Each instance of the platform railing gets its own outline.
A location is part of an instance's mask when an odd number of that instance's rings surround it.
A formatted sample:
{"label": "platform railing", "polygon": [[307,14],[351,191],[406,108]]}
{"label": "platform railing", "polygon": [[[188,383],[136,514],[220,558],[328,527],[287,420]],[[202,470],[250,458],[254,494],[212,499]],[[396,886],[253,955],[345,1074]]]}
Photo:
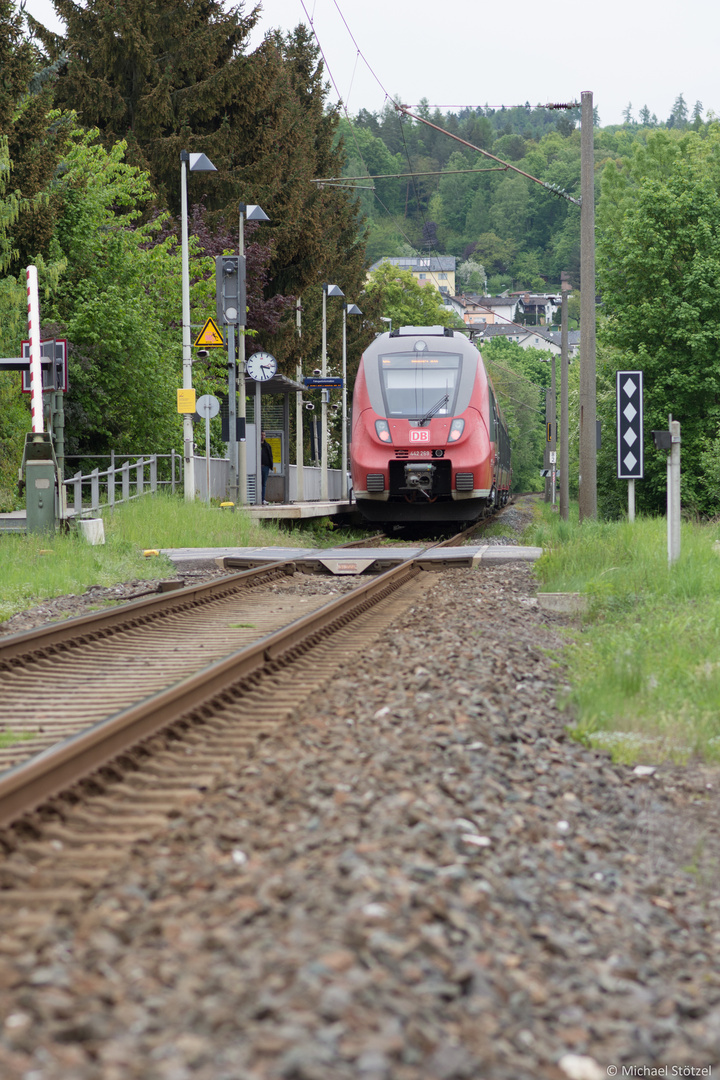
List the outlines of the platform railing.
{"label": "platform railing", "polygon": [[[106,470],[93,469],[89,474],[83,475],[81,471],[63,482],[65,494],[65,505],[72,506],[71,514],[76,517],[93,516],[103,509],[112,507],[158,491],[158,458],[172,455],[150,455],[133,461],[126,461],[119,467],[112,465]],[[120,484],[120,498],[117,490]]]}

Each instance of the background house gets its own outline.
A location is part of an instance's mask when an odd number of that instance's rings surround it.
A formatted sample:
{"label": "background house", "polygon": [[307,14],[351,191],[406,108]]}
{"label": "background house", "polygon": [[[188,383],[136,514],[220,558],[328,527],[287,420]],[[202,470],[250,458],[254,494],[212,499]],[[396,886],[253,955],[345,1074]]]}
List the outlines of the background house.
{"label": "background house", "polygon": [[456,258],[451,256],[432,257],[428,256],[411,257],[406,255],[399,257],[384,257],[373,264],[370,268],[370,273],[376,270],[384,263],[389,263],[401,269],[410,271],[415,279],[422,285],[431,285],[446,297],[455,296],[455,278]]}
{"label": "background house", "polygon": [[553,294],[532,294],[525,292],[516,295],[519,302],[519,309],[525,318],[526,324],[538,325],[548,325],[552,322],[553,316],[559,308],[561,301],[561,297]]}
{"label": "background house", "polygon": [[[561,354],[561,333],[557,331],[550,332],[540,327],[528,327],[515,324],[493,324],[482,328],[475,339],[476,345],[481,346],[482,341],[488,341],[498,337],[515,342],[525,349],[530,348],[535,348],[551,352],[557,355]],[[580,337],[580,330],[568,331],[568,355],[571,359],[579,355]]]}

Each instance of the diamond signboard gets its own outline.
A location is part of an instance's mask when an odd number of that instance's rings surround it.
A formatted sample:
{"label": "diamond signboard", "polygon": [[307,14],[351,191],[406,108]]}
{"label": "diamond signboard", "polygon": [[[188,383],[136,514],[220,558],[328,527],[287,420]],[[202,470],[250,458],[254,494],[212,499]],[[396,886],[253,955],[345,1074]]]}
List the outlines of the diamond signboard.
{"label": "diamond signboard", "polygon": [[627,480],[642,479],[644,474],[643,425],[643,371],[618,371],[616,375],[617,407],[617,478]]}

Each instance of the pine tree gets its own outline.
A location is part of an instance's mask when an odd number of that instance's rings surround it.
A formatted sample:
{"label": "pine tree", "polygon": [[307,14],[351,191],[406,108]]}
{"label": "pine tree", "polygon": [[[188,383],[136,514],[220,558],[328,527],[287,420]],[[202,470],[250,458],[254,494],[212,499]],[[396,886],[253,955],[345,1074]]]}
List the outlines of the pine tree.
{"label": "pine tree", "polygon": [[121,5],[109,0],[90,0],[84,8],[70,0],[56,0],[55,7],[68,28],[62,39],[34,23],[36,31],[52,60],[65,53],[69,60],[57,83],[56,101],[62,108],[75,109],[84,127],[98,129],[107,148],[123,138],[128,143],[127,160],[148,169],[156,185],[176,210],[179,199],[180,153],[183,149],[207,152],[225,137],[228,128],[246,110],[252,111],[260,99],[264,82],[255,64],[253,71],[243,51],[248,35],[258,19],[258,9],[244,17],[241,4],[225,13],[221,0],[127,0]]}
{"label": "pine tree", "polygon": [[4,184],[17,200],[17,218],[12,227],[13,256],[8,264],[11,272],[16,273],[37,255],[46,252],[56,222],[58,205],[49,189],[58,160],[67,140],[70,125],[67,118],[51,116],[53,101],[53,83],[57,69],[45,66],[38,48],[24,36],[23,15],[12,0],[0,0],[0,136],[6,137],[9,160],[9,171]]}
{"label": "pine tree", "polygon": [[[360,292],[364,278],[364,252],[355,200],[347,190],[315,183],[315,179],[341,175],[345,154],[338,136],[338,107],[325,109],[326,88],[318,50],[306,26],[287,35],[272,31],[252,54],[244,53],[248,36],[259,16],[257,8],[245,17],[239,5],[226,12],[219,0],[129,0],[118,6],[113,0],[91,0],[82,8],[71,0],[56,0],[57,9],[68,25],[63,40],[38,28],[51,60],[66,52],[70,60],[57,85],[57,102],[76,111],[83,125],[98,128],[107,147],[122,138],[128,142],[127,161],[148,168],[161,200],[179,213],[180,150],[203,151],[213,161],[218,173],[192,175],[189,188],[189,205],[203,200],[210,222],[237,221],[238,203],[259,203],[271,219],[259,232],[258,239],[273,246],[264,295],[307,295],[312,288],[321,297],[320,283],[335,279],[352,292]],[[308,312],[314,305],[308,294]]]}
{"label": "pine tree", "polygon": [[667,122],[667,127],[686,128],[688,121],[688,110],[687,105],[682,94],[679,94],[675,101],[669,118]]}

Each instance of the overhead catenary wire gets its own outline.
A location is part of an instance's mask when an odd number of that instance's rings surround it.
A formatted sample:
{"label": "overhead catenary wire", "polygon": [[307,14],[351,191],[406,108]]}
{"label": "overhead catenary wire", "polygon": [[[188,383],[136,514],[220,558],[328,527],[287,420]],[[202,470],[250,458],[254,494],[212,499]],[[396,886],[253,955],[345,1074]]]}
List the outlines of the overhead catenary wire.
{"label": "overhead catenary wire", "polygon": [[475,104],[428,104],[426,108],[435,110],[448,109],[471,110],[476,112],[481,109],[496,111],[508,111],[518,109],[529,111],[542,110],[580,110],[581,102],[559,103],[539,103],[533,106],[526,102],[522,104],[506,105],[491,105],[487,103],[483,105]]}
{"label": "overhead catenary wire", "polygon": [[[299,0],[310,25],[324,63],[351,131],[352,136],[360,161],[365,162],[356,137],[353,123],[338,88],[337,82],[333,75],[313,21],[309,14],[304,0]],[[338,3],[334,0],[335,6],[356,50],[356,56],[361,58],[383,92],[387,100],[396,105],[393,98],[388,92],[368,62],[356,40]],[[427,222],[421,206],[418,191],[413,177],[411,177],[415,194],[416,201],[423,221],[424,230],[427,234]],[[403,231],[395,223],[396,227],[411,248],[416,247]],[[402,134],[406,158],[411,169],[412,165],[403,132]],[[393,216],[375,192],[375,197],[391,219],[395,221]],[[435,257],[440,258],[439,253],[435,250]]]}
{"label": "overhead catenary wire", "polygon": [[[386,99],[393,104],[400,119],[402,115],[428,126],[498,163],[502,167],[502,171],[511,170],[538,184],[550,193],[564,199],[573,204],[580,206],[582,200],[571,195],[558,185],[543,181],[479,147],[411,112],[408,107],[397,102],[387,90],[367,60],[354,36],[337,0],[333,2],[356,50],[356,61],[353,73],[353,82],[357,66],[358,58],[362,59],[368,70],[384,94]],[[300,1],[318,45],[319,50],[350,128],[351,134],[360,160],[365,161],[356,138],[353,123],[341,95],[316,31],[313,19],[309,14],[304,0]],[[429,233],[428,226],[415,182],[415,176],[419,174],[410,174],[413,185],[416,201],[423,223],[423,231],[426,237]],[[555,110],[573,110],[578,108],[578,102],[568,103],[548,103],[543,107]],[[412,165],[401,121],[400,128],[406,157],[411,170]],[[532,108],[528,102],[513,108]],[[405,234],[400,230],[407,242],[414,247]],[[384,210],[392,217],[382,202],[378,199]],[[439,258],[439,253],[435,250],[435,256]]]}
{"label": "overhead catenary wire", "polygon": [[400,104],[394,104],[397,112],[426,125],[471,149],[503,165],[507,168],[538,184],[550,192],[576,205],[581,206],[581,199],[572,196],[558,185],[548,183],[526,172],[483,149],[442,128],[423,117],[411,112],[407,106]]}
{"label": "overhead catenary wire", "polygon": [[511,368],[499,361],[494,359],[487,360],[487,362],[494,367],[497,367],[505,371],[518,378],[522,379],[538,389],[543,391],[549,388],[544,385],[536,383],[527,376],[522,373]]}
{"label": "overhead catenary wire", "polygon": [[[309,14],[304,0],[299,0],[307,18],[324,64],[336,93],[340,105],[350,128],[351,135],[360,161],[364,163],[364,158],[356,137],[353,123],[341,95],[315,28],[313,19]],[[394,223],[397,230],[410,247],[414,246],[409,238],[398,225],[394,217],[379,196],[377,191],[373,190],[374,197],[388,216]],[[348,27],[343,15],[339,12],[351,38],[356,46],[357,54],[369,68],[367,62]],[[389,97],[383,87],[383,91],[390,101]],[[373,71],[373,76],[379,82]]]}
{"label": "overhead catenary wire", "polygon": [[[357,56],[361,58],[386,97],[393,105],[398,112],[427,125],[468,147],[482,154],[538,184],[550,192],[577,205],[581,205],[581,200],[576,198],[557,185],[543,181],[490,153],[432,123],[425,118],[411,112],[408,107],[395,101],[386,89],[368,62],[356,40],[339,5],[338,0],[334,0],[334,4],[357,52]],[[580,107],[579,102],[569,103],[547,103],[542,107],[553,110],[573,110]],[[319,41],[313,22],[309,20],[319,45]],[[531,108],[529,102],[514,108]],[[300,0],[303,8],[307,14],[304,0]],[[327,67],[327,61],[323,53],[323,58]]]}
{"label": "overhead catenary wire", "polygon": [[[333,0],[335,7],[357,51],[357,56],[362,57],[363,61],[389,101],[397,108],[397,104],[388,92],[366,59],[350,28],[337,0]],[[410,174],[410,178],[412,181],[415,198],[423,223],[423,235],[429,236],[428,223],[420,199],[415,180],[415,175]],[[405,153],[410,169],[413,167],[401,123],[401,132]],[[436,258],[440,258],[439,252],[432,246]]]}
{"label": "overhead catenary wire", "polygon": [[318,184],[329,184],[370,179],[398,179],[413,176],[447,176],[451,175],[483,173],[499,171],[507,171],[507,166],[496,166],[487,168],[422,171],[403,173],[372,174],[357,176],[330,177],[313,179],[312,182]]}

